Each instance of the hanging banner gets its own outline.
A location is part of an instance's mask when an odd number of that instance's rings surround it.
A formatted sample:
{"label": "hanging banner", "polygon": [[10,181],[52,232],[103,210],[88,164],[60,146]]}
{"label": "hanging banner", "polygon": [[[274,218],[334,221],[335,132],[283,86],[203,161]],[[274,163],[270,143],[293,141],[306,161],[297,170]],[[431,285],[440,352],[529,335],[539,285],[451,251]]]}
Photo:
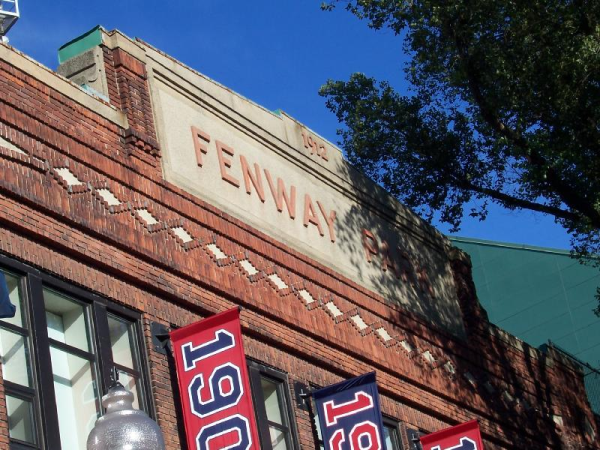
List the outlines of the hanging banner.
{"label": "hanging banner", "polygon": [[221,449],[238,450],[260,449],[245,357],[242,345],[239,309],[235,308],[174,331],[170,333],[174,353],[188,447],[197,450],[217,450]]}
{"label": "hanging banner", "polygon": [[483,450],[483,446],[480,433],[479,426],[477,420],[474,420],[421,437],[421,442],[423,450]]}
{"label": "hanging banner", "polygon": [[317,408],[320,427],[325,450],[383,450],[383,427],[376,382],[375,371],[352,379],[323,388],[313,393],[313,397]]}

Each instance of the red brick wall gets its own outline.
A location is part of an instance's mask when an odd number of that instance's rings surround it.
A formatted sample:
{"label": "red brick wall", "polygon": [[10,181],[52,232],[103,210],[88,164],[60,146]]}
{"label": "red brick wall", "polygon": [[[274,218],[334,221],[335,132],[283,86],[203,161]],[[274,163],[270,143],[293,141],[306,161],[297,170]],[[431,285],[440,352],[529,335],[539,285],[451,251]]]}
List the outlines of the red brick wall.
{"label": "red brick wall", "polygon": [[109,97],[112,104],[119,108],[126,114],[130,127],[124,131],[124,138],[127,145],[127,150],[132,158],[132,164],[138,167],[149,166],[150,170],[160,173],[160,154],[157,141],[147,78],[146,68],[139,60],[120,49],[110,50],[106,46],[102,46]]}
{"label": "red brick wall", "polygon": [[[0,62],[0,135],[27,153],[22,155],[0,147],[0,251],[143,313],[150,375],[158,420],[165,434],[169,449],[180,449],[168,358],[152,350],[150,321],[181,326],[235,305],[243,305],[242,324],[248,356],[287,372],[291,381],[323,385],[376,369],[384,412],[412,427],[432,431],[470,419],[479,418],[487,448],[562,448],[567,441],[582,445],[581,428],[582,413],[590,417],[580,376],[561,363],[543,364],[528,351],[520,351],[491,334],[483,312],[477,306],[468,263],[458,256],[453,262],[453,271],[468,330],[468,340],[460,340],[269,237],[164,181],[160,175],[160,151],[156,137],[144,64],[121,50],[104,50],[111,103],[126,112],[131,127],[126,131],[4,62]],[[302,448],[315,447],[307,413],[295,410]],[[0,391],[0,442],[7,442],[7,429],[4,399]],[[71,187],[54,169],[68,168],[83,184]],[[109,207],[97,189],[109,189],[122,203]],[[143,207],[159,221],[149,227],[135,212]],[[349,318],[358,313],[370,327],[361,333]],[[260,273],[250,278],[239,263],[247,258]],[[172,230],[182,226],[195,240],[185,244]],[[280,291],[267,277],[276,273],[289,287]],[[344,315],[334,319],[324,304],[333,301]],[[562,415],[565,426],[556,428],[549,416],[553,413]],[[218,260],[209,249],[215,243],[228,257]],[[383,326],[394,339],[385,342],[375,330]],[[304,288],[315,301],[308,306],[298,292]],[[432,365],[422,357],[427,350],[437,359]],[[408,342],[414,350],[408,354],[400,342]],[[470,383],[464,374],[470,373],[476,382]],[[446,368],[450,360],[455,374]]]}

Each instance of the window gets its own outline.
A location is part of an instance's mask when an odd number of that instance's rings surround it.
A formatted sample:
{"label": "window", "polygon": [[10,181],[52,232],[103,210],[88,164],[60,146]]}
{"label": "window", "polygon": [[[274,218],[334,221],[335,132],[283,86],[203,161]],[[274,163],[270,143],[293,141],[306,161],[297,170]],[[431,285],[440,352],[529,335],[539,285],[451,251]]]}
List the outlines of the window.
{"label": "window", "polygon": [[1,269],[5,275],[12,303],[16,306],[15,318],[0,319],[0,358],[5,389],[11,449],[81,450],[86,447],[87,436],[102,412],[101,400],[111,383],[111,373],[114,367],[120,375],[119,381],[135,394],[135,406],[148,411],[147,382],[142,376],[143,356],[138,342],[140,315],[27,267],[0,257]]}
{"label": "window", "polygon": [[310,403],[311,401],[311,411],[312,421],[314,426],[314,430],[316,434],[316,439],[317,445],[320,450],[324,450],[324,444],[321,431],[319,418],[317,409],[314,400],[311,396]]}
{"label": "window", "polygon": [[145,391],[141,384],[142,380],[139,364],[139,357],[140,351],[136,337],[136,323],[113,314],[109,313],[107,318],[113,359],[113,363],[118,373],[120,383],[128,390],[134,394],[133,408],[147,410],[148,408],[144,397],[139,394]]}
{"label": "window", "polygon": [[402,450],[402,447],[399,432],[399,423],[392,419],[384,416],[383,418],[384,450]]}
{"label": "window", "polygon": [[267,367],[253,361],[249,361],[249,374],[261,442],[261,449],[266,450],[290,450],[298,448],[294,421],[291,415],[289,391],[286,375],[273,369]]}
{"label": "window", "polygon": [[34,417],[36,409],[35,392],[33,388],[32,369],[30,361],[30,332],[29,325],[23,310],[22,296],[20,280],[17,276],[7,273],[5,277],[7,282],[10,300],[16,307],[16,312],[13,318],[1,319],[0,324],[0,358],[4,383],[9,426],[9,434],[11,438],[23,443],[36,445],[37,441],[36,423]]}

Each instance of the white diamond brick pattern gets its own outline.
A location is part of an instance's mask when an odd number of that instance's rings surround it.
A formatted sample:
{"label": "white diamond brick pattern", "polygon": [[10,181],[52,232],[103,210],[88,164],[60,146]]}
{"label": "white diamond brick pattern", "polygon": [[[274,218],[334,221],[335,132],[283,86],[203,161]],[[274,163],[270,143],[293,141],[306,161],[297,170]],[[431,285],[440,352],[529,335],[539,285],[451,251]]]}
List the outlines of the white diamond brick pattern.
{"label": "white diamond brick pattern", "polygon": [[188,243],[194,240],[193,239],[191,235],[182,227],[175,227],[171,229],[173,232],[182,242],[187,243]]}
{"label": "white diamond brick pattern", "polygon": [[241,261],[240,262],[240,266],[245,270],[249,277],[250,276],[255,275],[259,273],[259,272],[249,260],[245,259]]}
{"label": "white diamond brick pattern", "polygon": [[362,331],[368,327],[368,326],[361,316],[358,314],[355,315],[351,317],[351,319],[355,324],[360,331]]}
{"label": "white diamond brick pattern", "polygon": [[215,257],[218,260],[222,259],[227,258],[227,255],[215,244],[210,244],[206,246],[209,250]]}
{"label": "white diamond brick pattern", "polygon": [[410,343],[405,340],[401,340],[400,344],[407,353],[411,353],[413,350],[413,348]]}
{"label": "white diamond brick pattern", "polygon": [[28,154],[10,142],[1,137],[0,138],[0,146],[7,148],[12,151],[21,154],[25,155]]}
{"label": "white diamond brick pattern", "polygon": [[67,168],[60,168],[58,169],[54,169],[57,174],[66,182],[68,186],[73,186],[82,185],[83,183]]}
{"label": "white diamond brick pattern", "polygon": [[285,289],[289,286],[276,274],[272,274],[267,277],[275,284],[278,290]]}
{"label": "white diamond brick pattern", "polygon": [[110,206],[117,206],[121,204],[122,203],[110,190],[106,189],[97,189],[96,191],[106,203]]}
{"label": "white diamond brick pattern", "polygon": [[427,361],[428,363],[433,365],[435,362],[436,361],[435,358],[429,350],[426,350],[422,355],[422,356],[426,362]]}
{"label": "white diamond brick pattern", "polygon": [[564,422],[562,416],[554,414],[552,414],[552,419],[554,423],[561,427],[565,426],[564,425]]}
{"label": "white diamond brick pattern", "polygon": [[325,305],[334,318],[336,318],[342,315],[343,314],[339,308],[332,302],[329,302]]}
{"label": "white diamond brick pattern", "polygon": [[474,376],[474,375],[469,372],[465,372],[464,375],[464,376],[467,380],[472,386],[476,386],[477,382]]}
{"label": "white diamond brick pattern", "polygon": [[382,338],[384,342],[388,342],[388,341],[392,340],[392,337],[385,328],[381,327],[376,330],[376,331],[378,335]]}
{"label": "white diamond brick pattern", "polygon": [[[67,167],[54,170],[65,182],[69,186],[76,186],[84,184]],[[109,189],[103,188],[95,190],[109,206],[117,206],[123,203]],[[153,225],[160,222],[145,208],[134,210],[139,218],[149,225]],[[256,275],[260,271],[247,259],[239,261],[240,266],[249,276]],[[170,229],[185,243],[191,242],[194,238],[182,227],[174,227]],[[369,327],[358,312],[350,318],[361,332]],[[219,260],[228,257],[216,244],[210,244],[206,248]],[[331,301],[324,305],[331,315],[335,318],[343,315],[342,311]],[[288,288],[287,284],[276,274],[267,276],[279,290]],[[299,297],[308,305],[314,303],[315,299],[306,289],[298,290]],[[374,330],[385,343],[394,339],[383,326]],[[0,137],[0,145],[21,154],[26,153]],[[474,376],[469,371],[462,374],[471,385],[476,386],[477,382]],[[450,360],[443,365],[445,369],[452,375],[456,374],[456,369]],[[408,341],[402,340],[400,344],[407,353],[411,353],[414,349]],[[422,354],[423,358],[433,364],[436,360],[429,350]],[[494,387],[487,381],[484,387],[491,392],[495,392]],[[515,399],[505,390],[504,395],[507,400]],[[554,416],[554,421],[560,424],[562,420],[561,416]],[[523,399],[523,404],[528,404]]]}
{"label": "white diamond brick pattern", "polygon": [[507,402],[511,403],[515,402],[515,398],[507,391],[503,391],[502,395]]}
{"label": "white diamond brick pattern", "polygon": [[315,302],[315,300],[311,294],[307,290],[303,289],[299,291],[298,292],[300,296],[305,302],[307,305]]}
{"label": "white diamond brick pattern", "polygon": [[146,209],[137,209],[136,212],[139,217],[148,225],[153,225],[158,223],[158,220]]}
{"label": "white diamond brick pattern", "polygon": [[456,370],[452,362],[451,361],[447,361],[444,365],[444,368],[452,375],[456,374]]}

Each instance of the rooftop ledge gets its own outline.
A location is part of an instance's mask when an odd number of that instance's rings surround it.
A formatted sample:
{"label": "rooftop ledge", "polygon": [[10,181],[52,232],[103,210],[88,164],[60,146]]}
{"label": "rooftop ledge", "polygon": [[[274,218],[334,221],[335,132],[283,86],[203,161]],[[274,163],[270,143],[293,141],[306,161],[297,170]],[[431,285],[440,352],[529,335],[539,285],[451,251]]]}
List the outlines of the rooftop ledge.
{"label": "rooftop ledge", "polygon": [[116,108],[100,98],[91,94],[81,87],[24,54],[13,47],[5,44],[0,44],[0,59],[12,66],[26,73],[40,82],[68,97],[82,106],[95,112],[110,121],[125,129],[129,127],[126,116]]}

